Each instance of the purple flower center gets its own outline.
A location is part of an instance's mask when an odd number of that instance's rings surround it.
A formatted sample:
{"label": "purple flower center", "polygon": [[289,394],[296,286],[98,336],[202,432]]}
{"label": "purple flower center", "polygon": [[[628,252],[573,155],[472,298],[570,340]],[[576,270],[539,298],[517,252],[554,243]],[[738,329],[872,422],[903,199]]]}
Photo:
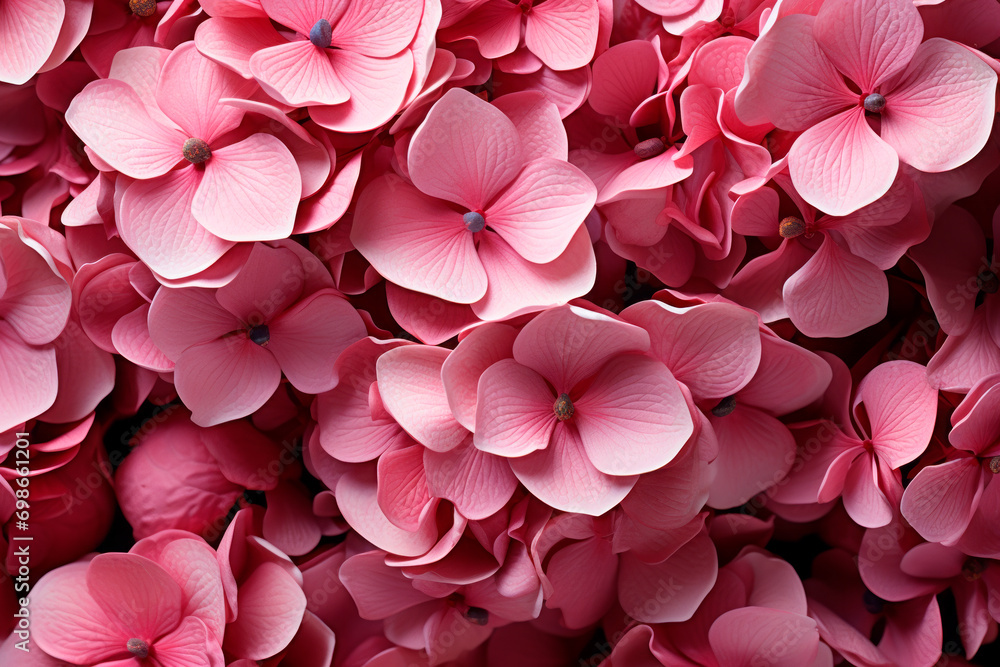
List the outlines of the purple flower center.
{"label": "purple flower center", "polygon": [[875,93],[871,93],[865,97],[863,104],[866,111],[874,113],[879,113],[886,107],[886,99],[881,94]]}
{"label": "purple flower center", "polygon": [[129,0],[128,6],[131,12],[135,15],[142,18],[146,18],[153,15],[156,11],[157,5],[156,0]]}
{"label": "purple flower center", "polygon": [[995,273],[988,269],[987,269],[980,272],[977,277],[977,285],[980,290],[987,294],[994,294],[1000,291],[1000,280]]}
{"label": "purple flower center", "polygon": [[800,219],[792,215],[781,220],[779,224],[779,233],[781,237],[788,239],[795,238],[805,233],[806,229],[805,223]]}
{"label": "purple flower center", "polygon": [[560,421],[566,421],[573,417],[575,410],[574,406],[568,394],[562,393],[554,403],[554,411],[556,418]]}
{"label": "purple flower center", "polygon": [[465,612],[464,616],[470,623],[481,626],[485,626],[489,620],[489,614],[487,610],[482,608],[470,606]]}
{"label": "purple flower center", "polygon": [[147,642],[138,638],[130,638],[127,642],[126,646],[128,651],[136,657],[141,659],[148,657],[149,650],[149,646]]}
{"label": "purple flower center", "polygon": [[332,27],[330,23],[327,19],[319,19],[310,30],[309,34],[309,38],[312,44],[319,48],[326,48],[330,46],[332,41]]}
{"label": "purple flower center", "polygon": [[665,152],[667,147],[663,139],[659,138],[651,138],[640,142],[635,145],[633,149],[636,156],[643,160],[658,156]]}
{"label": "purple flower center", "polygon": [[467,230],[470,232],[474,233],[482,231],[486,227],[486,222],[484,216],[478,212],[470,211],[463,215],[463,221]]}
{"label": "purple flower center", "polygon": [[212,155],[211,150],[207,142],[202,139],[192,137],[185,141],[182,147],[182,154],[185,159],[193,164],[200,164],[208,160]]}
{"label": "purple flower center", "polygon": [[724,417],[730,415],[735,410],[736,404],[736,399],[735,395],[724,397],[711,411],[712,414],[717,417]]}
{"label": "purple flower center", "polygon": [[250,328],[248,335],[249,339],[256,344],[263,347],[267,345],[270,339],[269,329],[267,325],[257,325]]}

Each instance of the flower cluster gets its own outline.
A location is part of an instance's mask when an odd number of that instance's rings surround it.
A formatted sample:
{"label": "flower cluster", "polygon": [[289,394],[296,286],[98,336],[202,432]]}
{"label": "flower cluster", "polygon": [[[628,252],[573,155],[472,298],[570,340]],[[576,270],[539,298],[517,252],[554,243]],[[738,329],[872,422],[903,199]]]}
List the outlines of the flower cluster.
{"label": "flower cluster", "polygon": [[1000,5],[993,0],[0,0],[0,664],[33,667],[680,667],[918,667],[997,664],[1000,656],[1000,416],[1000,127],[997,123]]}

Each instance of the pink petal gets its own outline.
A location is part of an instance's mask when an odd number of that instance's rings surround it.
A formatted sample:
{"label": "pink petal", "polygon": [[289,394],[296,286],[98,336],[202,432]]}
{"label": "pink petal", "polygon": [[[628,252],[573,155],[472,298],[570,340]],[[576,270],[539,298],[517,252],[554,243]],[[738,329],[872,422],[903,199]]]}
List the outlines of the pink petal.
{"label": "pink petal", "polygon": [[200,24],[195,32],[194,41],[199,51],[206,56],[238,73],[247,80],[253,77],[249,64],[250,59],[256,52],[279,44],[283,41],[268,19],[260,18],[235,18],[216,16]]}
{"label": "pink petal", "polygon": [[306,597],[299,585],[291,575],[281,566],[271,562],[265,562],[258,566],[246,581],[239,586],[237,619],[227,625],[224,646],[227,652],[236,654],[252,660],[262,660],[274,655],[286,647],[294,636],[302,620],[306,606]]}
{"label": "pink petal", "polygon": [[100,604],[91,597],[86,586],[86,575],[88,563],[70,563],[46,574],[33,587],[33,596],[31,612],[38,614],[32,624],[32,638],[39,648],[50,656],[76,664],[96,663],[105,660],[121,652],[128,637],[124,637],[114,627],[113,623]]}
{"label": "pink petal", "polygon": [[749,125],[758,125],[768,121],[782,129],[793,131],[804,130],[844,109],[858,104],[858,96],[847,88],[841,75],[823,52],[813,35],[815,18],[801,13],[782,18],[754,44],[746,58],[745,74],[735,97],[735,109],[741,121]]}
{"label": "pink petal", "polygon": [[362,338],[365,333],[363,321],[355,309],[335,290],[327,289],[316,292],[270,322],[269,327],[271,339],[268,347],[278,362],[284,375],[296,389],[309,393],[319,393],[331,389],[338,379],[331,371],[338,357],[349,345]]}
{"label": "pink petal", "polygon": [[746,307],[757,310],[763,322],[769,323],[789,317],[787,305],[782,296],[782,289],[788,278],[797,272],[813,255],[809,248],[794,239],[785,239],[776,250],[752,259],[735,275],[724,293],[727,297]]}
{"label": "pink petal", "polygon": [[[276,248],[266,244],[258,243],[252,246],[250,253],[235,277],[215,292],[215,298],[218,306],[226,310],[231,316],[241,322],[243,326],[267,323],[294,305],[301,297],[306,284],[305,265],[291,248]],[[275,284],[265,278],[272,276],[280,278]]]}
{"label": "pink petal", "polygon": [[719,617],[709,631],[709,639],[720,664],[745,667],[758,664],[811,665],[816,657],[820,644],[819,634],[816,622],[807,616],[761,607],[749,607],[730,611]]}
{"label": "pink petal", "polygon": [[417,444],[384,453],[379,459],[377,464],[378,484],[377,500],[379,507],[389,521],[401,529],[412,532],[419,529],[424,510],[431,500],[423,464],[424,449]]}
{"label": "pink petal", "polygon": [[0,52],[0,81],[11,84],[24,84],[43,67],[56,45],[67,10],[64,2],[53,0],[18,0],[5,3],[0,10],[0,42],[3,46]]}
{"label": "pink petal", "polygon": [[[599,621],[615,603],[615,587],[618,571],[618,557],[612,552],[607,543],[599,539],[592,538],[568,544],[556,550],[548,560],[545,570],[545,574],[554,592],[545,599],[546,607],[560,610],[565,624],[568,628],[585,628]],[[586,580],[587,586],[578,585]]]}
{"label": "pink petal", "polygon": [[448,452],[441,453],[428,449],[424,450],[423,457],[428,487],[432,495],[451,501],[462,515],[471,520],[482,520],[494,514],[504,507],[511,498],[518,484],[508,462],[502,457],[480,451],[468,441]]}
{"label": "pink petal", "polygon": [[500,96],[492,102],[494,106],[502,111],[514,124],[522,143],[524,158],[527,162],[541,158],[553,158],[565,162],[568,154],[568,141],[558,108],[546,95],[538,91],[520,91]]}
{"label": "pink petal", "polygon": [[340,569],[340,578],[358,607],[358,612],[362,618],[373,620],[384,619],[429,600],[429,596],[419,591],[403,573],[399,568],[389,567],[385,564],[386,553],[377,551],[368,551],[346,559]]}
{"label": "pink petal", "polygon": [[46,411],[56,400],[58,388],[56,352],[51,346],[39,347],[26,345],[7,322],[0,322],[0,407],[0,429],[5,431],[36,417]]}
{"label": "pink petal", "polygon": [[115,324],[112,330],[111,339],[115,350],[124,357],[136,364],[156,371],[173,371],[173,363],[156,346],[149,335],[148,324],[149,304],[144,304],[137,309],[121,317]]}
{"label": "pink petal", "polygon": [[610,510],[624,498],[637,481],[637,476],[613,476],[603,474],[592,465],[587,457],[579,434],[574,427],[560,424],[555,430],[548,448],[519,458],[509,459],[513,472],[529,492],[553,508],[564,511],[599,516]]}
{"label": "pink petal", "polygon": [[93,82],[74,98],[66,113],[67,121],[79,138],[116,170],[133,178],[148,179],[165,174],[182,160],[181,148],[187,137],[178,129],[162,125],[150,118],[142,101],[133,89],[126,83],[110,79]]}
{"label": "pink petal", "polygon": [[0,227],[0,242],[2,246],[0,253],[0,272],[3,276],[0,280],[0,315],[25,343],[39,345],[51,342],[59,335],[67,324],[70,304],[72,300],[70,289],[64,278],[57,273],[50,264],[50,259],[19,239],[16,231]]}
{"label": "pink petal", "polygon": [[862,96],[875,91],[878,85],[907,65],[923,38],[923,21],[911,0],[852,0],[825,3],[817,15],[813,32],[817,42],[836,67],[861,88]]}
{"label": "pink petal", "polygon": [[684,383],[691,391],[696,400],[707,399],[720,399],[734,394],[746,385],[757,370],[761,355],[761,344],[757,318],[754,313],[731,304],[707,304],[680,311],[656,301],[647,301],[627,308],[622,314],[623,318],[642,327],[650,334],[651,354],[665,363],[678,381]]}
{"label": "pink petal", "polygon": [[407,85],[413,72],[413,56],[408,49],[390,58],[375,58],[347,50],[334,50],[327,54],[335,71],[350,94],[350,99],[342,104],[331,106],[310,107],[310,117],[319,124],[334,131],[355,133],[375,129],[390,120],[399,110],[404,100]]}
{"label": "pink petal", "polygon": [[175,667],[212,667],[224,661],[222,650],[217,639],[211,636],[203,622],[195,617],[186,617],[174,631],[158,639],[155,644],[155,654],[159,663]]}
{"label": "pink petal", "polygon": [[241,327],[241,322],[231,313],[219,305],[212,291],[200,288],[185,288],[181,289],[165,288],[158,291],[150,307],[149,321],[150,335],[157,346],[172,360],[176,361],[185,350],[194,345],[214,340]]}
{"label": "pink petal", "polygon": [[878,456],[895,469],[917,458],[926,448],[931,438],[936,417],[937,392],[927,381],[924,366],[906,361],[890,361],[878,366],[864,378],[860,385],[854,403],[855,411],[860,401],[864,403],[866,413],[871,426],[871,439]]}
{"label": "pink petal", "polygon": [[920,45],[906,70],[885,94],[888,101],[881,128],[881,136],[899,154],[899,159],[924,172],[941,172],[953,169],[969,161],[983,148],[990,134],[995,110],[994,100],[998,75],[973,53],[959,45],[936,37]]}
{"label": "pink petal", "polygon": [[88,590],[96,603],[108,614],[116,631],[136,637],[153,639],[162,636],[176,628],[180,620],[182,593],[180,587],[159,565],[144,557],[120,553],[107,553],[96,556],[88,566],[86,577]]}
{"label": "pink petal", "polygon": [[266,493],[267,506],[262,523],[264,537],[282,552],[290,556],[302,556],[313,550],[318,544],[321,538],[321,530],[312,510],[312,496],[301,483],[286,482],[277,485]]}
{"label": "pink petal", "polygon": [[859,106],[821,122],[805,131],[794,143],[788,154],[788,165],[795,188],[808,203],[831,215],[845,215],[875,201],[889,190],[896,176],[899,161],[895,149],[873,132],[866,119],[864,109]]}
{"label": "pink petal", "polygon": [[588,100],[592,108],[600,114],[612,116],[624,121],[628,119],[636,108],[649,96],[651,91],[656,84],[659,72],[659,64],[655,48],[650,42],[643,40],[634,40],[614,45],[597,58],[593,66],[594,85]]}
{"label": "pink petal", "polygon": [[513,352],[518,362],[534,370],[551,383],[557,393],[569,392],[578,382],[593,375],[614,356],[624,352],[645,352],[649,346],[649,336],[643,329],[573,305],[549,310],[537,316],[523,328],[515,342]]}
{"label": "pink petal", "polygon": [[192,214],[191,208],[201,176],[191,167],[174,171],[153,180],[133,182],[126,190],[121,200],[121,210],[117,225],[122,239],[154,272],[168,279],[185,278],[210,267],[235,244],[215,236],[199,224]]}
{"label": "pink petal", "polygon": [[598,5],[587,0],[549,0],[533,8],[527,17],[524,37],[526,46],[550,68],[557,71],[570,70],[585,66],[592,60],[597,43],[599,18]]}
{"label": "pink petal", "polygon": [[413,41],[423,13],[423,3],[406,0],[385,0],[380,2],[351,2],[333,26],[332,42],[335,46],[369,56],[378,57],[388,57],[399,53]]}
{"label": "pink petal", "polygon": [[272,354],[240,334],[192,346],[183,352],[176,362],[174,382],[181,400],[192,410],[192,421],[201,426],[210,426],[248,415],[262,406],[274,393],[280,384],[281,372],[279,365]]}
{"label": "pink petal", "polygon": [[928,541],[954,544],[965,531],[977,506],[983,486],[982,471],[976,458],[963,458],[923,468],[912,480],[904,492],[900,509],[907,521]]}
{"label": "pink petal", "polygon": [[377,379],[380,393],[386,409],[414,439],[433,451],[444,452],[455,449],[470,433],[456,421],[450,409],[442,380],[442,366],[449,353],[445,349],[427,346],[405,346],[388,351],[379,358],[377,364]]}
{"label": "pink petal", "polygon": [[805,335],[815,337],[842,337],[855,333],[880,321],[886,316],[889,296],[887,280],[884,273],[868,261],[852,255],[830,236],[825,237],[819,249],[808,262],[785,282],[783,293],[790,318]]}
{"label": "pink petal", "polygon": [[205,165],[204,174],[192,202],[192,214],[207,231],[229,241],[259,241],[285,238],[291,234],[301,190],[301,177],[294,158],[286,146],[273,135],[255,134],[239,142],[215,151]]}
{"label": "pink petal", "polygon": [[[215,551],[204,542],[196,539],[179,539],[171,541],[155,558],[150,555],[181,587],[183,600],[182,615],[200,618],[217,643],[222,638],[225,628],[225,614],[223,586]],[[158,641],[157,650],[161,649]]]}
{"label": "pink petal", "polygon": [[506,2],[486,2],[453,25],[442,30],[442,36],[448,41],[470,39],[476,43],[480,53],[483,57],[491,60],[510,54],[517,48],[521,33],[521,26],[523,14],[519,7]]}
{"label": "pink petal", "polygon": [[470,431],[474,431],[479,379],[483,372],[491,365],[502,359],[511,357],[513,342],[516,336],[516,330],[506,325],[489,323],[471,330],[444,362],[441,369],[441,377],[451,410],[456,420]]}
{"label": "pink petal", "polygon": [[573,235],[565,251],[554,260],[543,264],[536,264],[524,259],[497,234],[488,231],[479,241],[478,253],[487,277],[488,287],[484,297],[472,305],[472,310],[479,319],[490,321],[504,319],[520,313],[561,305],[586,294],[593,288],[596,275],[596,260],[594,248],[587,227],[582,224]]}
{"label": "pink petal", "polygon": [[464,90],[452,88],[431,109],[425,120],[413,135],[407,155],[409,173],[416,187],[426,194],[460,204],[470,211],[482,211],[516,176],[523,166],[523,156],[520,139],[512,122],[495,107]]}
{"label": "pink petal", "polygon": [[880,487],[878,464],[875,456],[865,454],[854,460],[849,469],[845,481],[843,495],[844,507],[855,522],[864,527],[875,528],[888,524],[892,518],[894,509]]}
{"label": "pink petal", "polygon": [[550,158],[543,158],[529,162],[502,194],[490,204],[484,213],[488,225],[493,229],[523,258],[534,263],[550,263],[564,252],[596,201],[596,190],[591,181],[577,168],[564,162]]}
{"label": "pink petal", "polygon": [[632,475],[650,472],[667,464],[677,455],[694,431],[693,421],[681,391],[667,368],[659,361],[641,355],[624,355],[610,361],[594,376],[592,384],[575,402],[575,413],[573,417],[588,457],[597,469],[609,475]]}
{"label": "pink petal", "polygon": [[618,595],[621,606],[631,617],[644,622],[678,622],[690,619],[715,583],[718,571],[718,559],[715,548],[707,532],[703,530],[661,563],[650,564],[642,561],[628,553],[622,555],[618,585]]}
{"label": "pink petal", "polygon": [[548,447],[556,423],[553,405],[556,398],[541,375],[511,359],[506,359],[497,362],[485,370],[480,377],[476,410],[475,446],[482,451],[497,455],[520,457]]}
{"label": "pink petal", "polygon": [[968,331],[960,335],[950,335],[927,364],[927,380],[936,388],[944,391],[967,392],[984,377],[1000,373],[1000,350],[991,335],[984,307],[974,311]]}
{"label": "pink petal", "polygon": [[325,18],[332,24],[336,23],[344,13],[350,3],[346,0],[260,0],[259,4],[270,18],[285,26],[293,29],[303,35],[308,35],[314,24],[321,18]]}
{"label": "pink petal", "polygon": [[458,303],[472,303],[482,298],[487,286],[486,275],[477,256],[473,236],[466,230],[460,214],[442,202],[429,198],[412,186],[384,178],[375,181],[365,189],[357,204],[351,238],[357,248],[384,277],[401,286]]}
{"label": "pink petal", "polygon": [[735,410],[725,417],[709,417],[719,441],[719,456],[710,464],[715,472],[711,487],[710,506],[720,509],[725,509],[741,505],[780,481],[788,473],[795,461],[796,444],[794,439],[786,427],[776,419],[759,410],[738,404]]}
{"label": "pink petal", "polygon": [[249,71],[272,97],[293,106],[342,104],[352,97],[350,91],[333,65],[328,51],[317,47],[307,40],[284,43],[257,51],[249,60]]}
{"label": "pink petal", "polygon": [[832,378],[831,366],[821,357],[798,346],[775,336],[761,335],[761,361],[753,378],[739,393],[739,403],[761,408],[775,415],[784,415],[807,406],[820,398],[830,385]]}
{"label": "pink petal", "polygon": [[189,42],[174,49],[163,65],[156,87],[156,102],[160,109],[189,136],[202,139],[210,144],[225,133],[237,127],[243,116],[243,110],[219,103],[220,99],[250,96],[255,87],[252,83],[200,54],[193,43]]}

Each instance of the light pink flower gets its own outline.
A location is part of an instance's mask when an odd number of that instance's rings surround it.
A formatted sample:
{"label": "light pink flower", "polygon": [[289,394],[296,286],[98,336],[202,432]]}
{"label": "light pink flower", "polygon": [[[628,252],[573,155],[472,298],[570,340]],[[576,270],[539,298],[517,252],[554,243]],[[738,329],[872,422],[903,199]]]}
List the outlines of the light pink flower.
{"label": "light pink flower", "polygon": [[795,14],[781,16],[759,37],[747,57],[747,70],[736,96],[736,110],[744,122],[753,124],[769,121],[783,130],[802,131],[787,155],[793,184],[807,202],[832,215],[843,216],[877,200],[891,187],[901,161],[924,172],[945,172],[969,161],[986,143],[992,125],[997,75],[986,63],[961,45],[935,37],[922,43],[924,24],[912,0],[830,0],[822,4],[817,15]]}
{"label": "light pink flower", "polygon": [[351,241],[379,273],[396,285],[458,304],[470,304],[477,319],[498,320],[528,310],[564,303],[591,290],[595,273],[594,252],[583,223],[595,200],[594,186],[582,172],[565,162],[565,139],[561,125],[545,108],[516,108],[507,115],[500,109],[461,89],[451,89],[435,104],[409,145],[407,165],[413,186],[392,175],[377,179],[364,190],[356,207]]}
{"label": "light pink flower", "polygon": [[332,279],[316,258],[293,242],[274,246],[255,244],[245,265],[231,282],[215,291],[202,288],[162,288],[154,298],[149,311],[150,338],[175,365],[174,380],[179,396],[192,411],[192,421],[201,426],[210,426],[247,415],[263,405],[279,386],[282,374],[300,391],[319,393],[332,387],[338,381],[332,367],[339,353],[366,333],[359,313],[332,286]]}
{"label": "light pink flower", "polygon": [[200,13],[196,4],[190,0],[171,2],[152,0],[94,0],[94,12],[87,35],[80,45],[80,52],[86,62],[101,78],[108,78],[115,54],[121,50],[141,46],[160,46],[172,49],[191,37]]}
{"label": "light pink flower", "polygon": [[244,98],[256,87],[199,54],[191,43],[169,52],[145,47],[119,53],[120,69],[111,73],[114,78],[92,82],[74,100],[67,112],[67,123],[109,168],[136,181],[121,181],[124,191],[116,200],[117,225],[124,242],[156,273],[168,279],[183,278],[208,268],[238,242],[281,239],[292,233],[297,205],[303,193],[301,176],[294,157],[282,141],[270,134],[258,133],[242,136],[237,131],[245,110],[219,101],[223,98]]}
{"label": "light pink flower", "polygon": [[90,23],[94,0],[10,0],[0,10],[0,44],[4,44],[0,52],[0,83],[23,84],[38,72],[53,69],[64,61],[82,40]]}
{"label": "light pink flower", "polygon": [[622,500],[641,475],[666,465],[677,455],[694,431],[691,415],[677,382],[663,363],[646,355],[650,338],[644,330],[602,314],[567,305],[541,313],[522,329],[513,344],[513,357],[494,363],[481,374],[477,399],[474,444],[480,450],[509,458],[514,475],[536,496],[557,509],[600,516]]}

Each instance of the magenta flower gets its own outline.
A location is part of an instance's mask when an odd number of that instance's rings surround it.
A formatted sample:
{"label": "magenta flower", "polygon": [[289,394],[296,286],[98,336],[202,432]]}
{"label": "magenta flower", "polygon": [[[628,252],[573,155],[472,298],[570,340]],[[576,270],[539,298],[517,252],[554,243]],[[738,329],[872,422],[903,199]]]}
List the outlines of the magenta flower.
{"label": "magenta flower", "polygon": [[949,171],[969,161],[986,143],[992,126],[997,75],[984,61],[960,45],[937,37],[922,42],[924,24],[912,0],[830,0],[823,3],[817,15],[777,13],[777,20],[762,34],[748,54],[745,75],[736,96],[736,110],[743,122],[755,124],[767,121],[784,130],[802,132],[788,151],[788,163],[794,186],[808,203],[832,215],[843,216],[877,200],[891,187],[901,161],[923,172]]}
{"label": "magenta flower", "polygon": [[319,393],[332,387],[338,380],[331,370],[339,353],[366,333],[359,313],[332,287],[332,279],[316,258],[296,244],[290,243],[274,247],[255,243],[244,267],[231,282],[215,291],[203,288],[161,288],[149,309],[150,336],[159,349],[175,363],[174,380],[179,396],[192,411],[192,421],[201,426],[210,426],[251,414],[265,403],[278,388],[283,374],[300,391]]}
{"label": "magenta flower", "polygon": [[244,98],[252,93],[255,86],[200,55],[191,43],[170,52],[148,50],[130,51],[117,78],[92,82],[75,98],[67,111],[67,121],[80,138],[110,167],[131,178],[117,204],[117,224],[123,240],[156,273],[168,279],[187,277],[212,265],[238,242],[281,239],[291,234],[303,181],[290,149],[273,135],[258,133],[242,138],[236,131],[245,113],[238,107],[220,103],[221,98]]}
{"label": "magenta flower", "polygon": [[350,239],[377,271],[394,284],[457,304],[470,304],[478,319],[497,320],[528,310],[564,303],[591,290],[595,271],[593,248],[583,223],[597,196],[593,185],[583,173],[565,161],[565,131],[546,116],[536,119],[522,112],[517,114],[517,124],[496,107],[461,89],[452,89],[436,103],[414,135],[408,150],[407,166],[413,186],[390,175],[375,180],[360,194]]}

